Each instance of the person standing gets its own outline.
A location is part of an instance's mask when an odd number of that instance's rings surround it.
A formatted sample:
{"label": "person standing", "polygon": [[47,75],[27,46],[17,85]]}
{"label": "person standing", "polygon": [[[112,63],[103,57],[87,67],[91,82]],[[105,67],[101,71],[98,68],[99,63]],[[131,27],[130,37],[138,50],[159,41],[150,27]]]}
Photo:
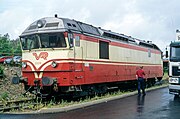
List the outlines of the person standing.
{"label": "person standing", "polygon": [[138,94],[140,97],[141,93],[141,89],[144,97],[146,95],[145,90],[145,73],[143,69],[143,66],[140,66],[140,70],[139,68],[136,72],[136,76],[138,84]]}

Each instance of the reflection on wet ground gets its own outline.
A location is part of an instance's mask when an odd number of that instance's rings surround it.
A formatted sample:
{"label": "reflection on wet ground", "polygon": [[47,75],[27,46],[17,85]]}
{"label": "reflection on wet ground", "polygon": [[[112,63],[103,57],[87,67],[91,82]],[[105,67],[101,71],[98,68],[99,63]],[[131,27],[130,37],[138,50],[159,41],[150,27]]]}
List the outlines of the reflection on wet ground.
{"label": "reflection on wet ground", "polygon": [[141,115],[143,112],[144,105],[145,97],[146,96],[137,96],[137,108],[138,116],[142,116]]}
{"label": "reflection on wet ground", "polygon": [[81,109],[71,111],[62,113],[48,114],[25,115],[0,115],[0,119],[33,119],[31,118],[38,119],[76,119],[74,118],[83,119],[179,119],[180,117],[180,112],[179,114],[180,106],[180,98],[174,98],[174,96],[169,94],[168,89],[169,88],[162,88],[164,89],[154,90],[156,91],[147,92],[147,95],[138,97],[137,95],[132,96],[121,99],[116,100],[88,107]]}

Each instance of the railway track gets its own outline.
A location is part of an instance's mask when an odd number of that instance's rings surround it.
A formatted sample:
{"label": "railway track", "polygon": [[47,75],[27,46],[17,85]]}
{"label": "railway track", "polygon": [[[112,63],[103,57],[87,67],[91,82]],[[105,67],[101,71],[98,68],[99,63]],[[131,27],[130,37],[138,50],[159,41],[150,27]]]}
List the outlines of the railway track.
{"label": "railway track", "polygon": [[[25,99],[18,100],[4,101],[0,101],[0,113],[2,112],[6,112],[19,110],[24,109],[31,110],[31,111],[35,109],[36,110],[39,105],[43,106],[39,108],[41,108],[45,106],[51,102],[48,102],[52,100],[39,100],[36,98],[23,98]],[[84,100],[87,98],[85,97],[80,97],[78,98],[57,98],[57,100],[54,100],[56,104],[60,104],[58,103],[62,101],[62,99],[65,101],[69,102],[74,101],[78,101],[80,99]],[[119,91],[119,89],[115,87],[114,87],[110,89],[109,90],[107,93],[115,93]],[[121,91],[133,91],[136,89],[132,88],[134,89],[127,88],[129,89],[124,89],[124,90],[122,89]],[[165,82],[159,82],[155,84],[155,85],[159,86],[157,85],[165,84]],[[37,108],[34,108],[35,107]]]}
{"label": "railway track", "polygon": [[23,108],[24,109],[28,109],[30,105],[34,105],[34,106],[38,104],[39,103],[36,103],[34,98],[28,98],[19,100],[3,101],[0,101],[0,112],[7,112],[11,110],[15,110],[16,109],[17,110]]}

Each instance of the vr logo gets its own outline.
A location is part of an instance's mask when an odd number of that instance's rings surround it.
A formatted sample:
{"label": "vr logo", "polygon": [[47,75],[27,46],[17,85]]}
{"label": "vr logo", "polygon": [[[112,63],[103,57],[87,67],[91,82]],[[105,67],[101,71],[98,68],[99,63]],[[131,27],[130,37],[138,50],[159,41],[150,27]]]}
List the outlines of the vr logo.
{"label": "vr logo", "polygon": [[41,58],[45,60],[47,60],[48,54],[47,52],[41,52],[38,56],[37,53],[33,53],[33,57],[34,55],[37,61],[38,60]]}

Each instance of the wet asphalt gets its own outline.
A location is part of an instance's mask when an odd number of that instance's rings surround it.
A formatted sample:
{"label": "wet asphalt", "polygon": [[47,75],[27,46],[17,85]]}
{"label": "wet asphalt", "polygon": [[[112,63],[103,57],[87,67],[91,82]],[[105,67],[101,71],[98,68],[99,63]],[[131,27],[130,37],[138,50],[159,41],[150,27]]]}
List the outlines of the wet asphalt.
{"label": "wet asphalt", "polygon": [[180,98],[173,97],[175,96],[170,94],[169,95],[168,88],[162,88],[160,89],[159,89],[147,92],[146,96],[140,96],[135,95],[107,102],[79,109],[66,112],[47,114],[26,114],[22,115],[12,114],[2,114],[0,115],[0,119],[180,119]]}

